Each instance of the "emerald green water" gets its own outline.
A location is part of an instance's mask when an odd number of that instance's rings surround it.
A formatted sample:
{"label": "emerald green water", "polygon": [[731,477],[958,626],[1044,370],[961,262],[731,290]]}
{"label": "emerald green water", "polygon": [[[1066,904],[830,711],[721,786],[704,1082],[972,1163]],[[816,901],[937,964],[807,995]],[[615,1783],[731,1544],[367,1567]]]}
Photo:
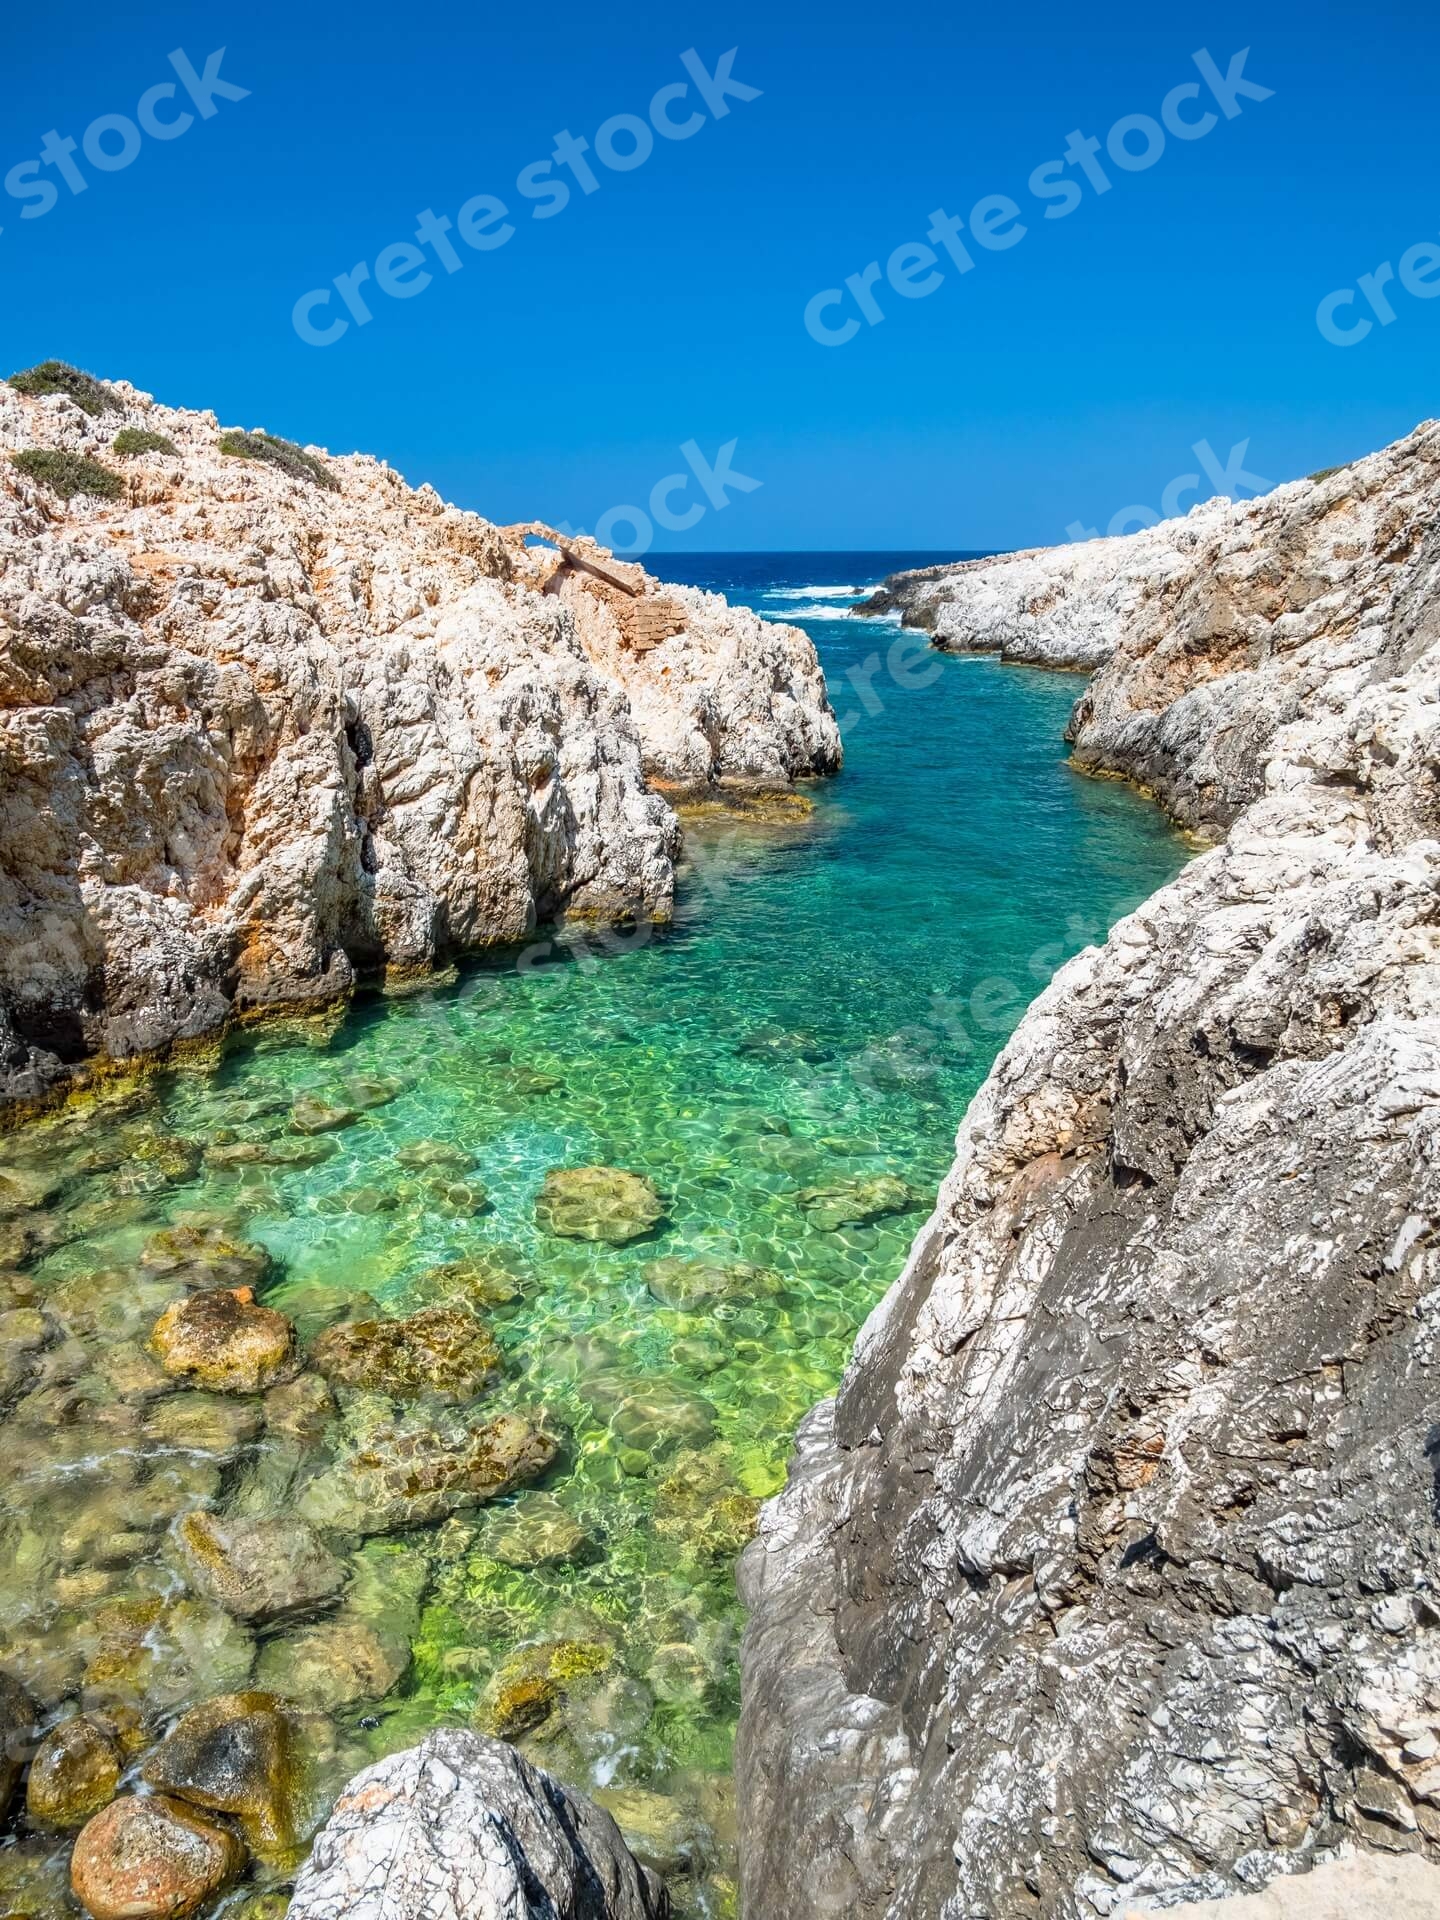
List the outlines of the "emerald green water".
{"label": "emerald green water", "polygon": [[[164,1437],[164,1393],[125,1370],[178,1285],[155,1266],[156,1231],[188,1221],[264,1246],[276,1262],[262,1300],[295,1319],[303,1340],[367,1304],[394,1315],[457,1296],[444,1264],[480,1256],[515,1297],[482,1309],[504,1349],[505,1374],[482,1408],[543,1408],[565,1449],[543,1484],[591,1539],[587,1558],[528,1570],[495,1557],[497,1516],[480,1510],[356,1549],[348,1614],[410,1649],[409,1667],[328,1707],[312,1811],[350,1770],[442,1723],[490,1722],[517,1648],[566,1641],[548,1716],[519,1737],[524,1751],[579,1787],[623,1791],[621,1822],[671,1868],[682,1913],[735,1911],[728,1764],[738,1701],[734,1557],[759,1499],[778,1489],[796,1422],[837,1384],[857,1327],[897,1273],[950,1160],[958,1119],[1022,1008],[1058,964],[1179,869],[1184,844],[1131,792],[1070,773],[1060,737],[1078,681],[938,657],[935,684],[908,692],[876,679],[884,707],[847,730],[847,770],[797,823],[691,822],[677,923],[660,938],[560,944],[394,999],[363,998],[342,1022],[260,1032],[232,1043],[217,1071],[161,1075],[125,1097],[0,1141],[0,1160],[50,1187],[44,1205],[0,1223],[0,1351],[17,1314],[48,1314],[47,1341],[8,1411],[10,1476],[0,1508],[0,1660],[59,1712],[83,1693],[131,1703],[156,1733],[173,1710],[250,1680],[288,1690],[304,1628],[185,1630],[183,1577],[169,1531],[125,1516],[169,1472],[169,1515],[197,1502],[253,1515],[291,1511],[334,1453],[392,1409],[342,1389],[338,1417],[301,1443],[251,1419],[253,1431]],[[808,625],[845,711],[845,672],[896,630],[832,617],[847,601],[796,589],[867,583],[884,567],[873,556],[695,562],[690,577]],[[644,1174],[662,1197],[665,1218],[647,1238],[621,1247],[555,1238],[536,1224],[535,1198],[546,1170],[590,1163]],[[65,1845],[22,1831],[0,1854],[0,1911],[62,1913]],[[904,1210],[852,1226],[797,1204],[796,1192],[882,1174],[907,1183]],[[692,1312],[661,1303],[644,1271],[660,1257],[759,1268]],[[311,1151],[289,1125],[297,1094],[351,1103],[362,1080],[378,1103],[323,1139],[313,1165],[275,1165],[273,1152]],[[396,1158],[418,1142],[442,1142],[470,1163],[440,1174]]]}

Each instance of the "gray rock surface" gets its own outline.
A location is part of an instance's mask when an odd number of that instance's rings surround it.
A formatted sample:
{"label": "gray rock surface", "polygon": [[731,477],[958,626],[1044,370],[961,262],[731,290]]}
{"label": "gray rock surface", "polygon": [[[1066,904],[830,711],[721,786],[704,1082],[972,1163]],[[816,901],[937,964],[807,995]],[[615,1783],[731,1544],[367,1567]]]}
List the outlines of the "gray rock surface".
{"label": "gray rock surface", "polygon": [[351,1780],[298,1877],[288,1920],[668,1920],[671,1904],[659,1880],[631,1857],[611,1816],[532,1766],[506,1744],[474,1733],[444,1730],[430,1734],[418,1747],[379,1762]]}
{"label": "gray rock surface", "polygon": [[[1354,1853],[1328,1860],[1309,1871],[1278,1877],[1261,1891],[1224,1900],[1185,1903],[1180,1910],[1180,1920],[1431,1920],[1440,1910],[1440,1869],[1415,1857]],[[1125,1920],[1135,1920],[1153,1908],[1131,1907]]]}
{"label": "gray rock surface", "polygon": [[750,1608],[738,1763],[747,1913],[856,1920],[1070,1920],[1254,1888],[1340,1841],[1440,1861],[1440,1252],[1440,431],[1431,426],[1340,475],[1123,540],[964,568],[922,585],[938,637],[1054,663],[1096,632],[1110,651],[1079,707],[1077,757],[1140,778],[1222,842],[1061,973],[1025,1017],[963,1121],[954,1166],[904,1272],[865,1328],[839,1396],[806,1423],[786,1491],[767,1507],[741,1573]]}
{"label": "gray rock surface", "polygon": [[[31,398],[0,384],[0,1101],[40,1097],[99,1055],[123,1060],[191,1042],[250,1012],[335,1000],[364,968],[403,979],[463,951],[513,942],[561,911],[601,920],[670,916],[680,827],[650,779],[688,786],[728,778],[785,781],[839,767],[840,738],[810,641],[712,597],[671,589],[579,541],[576,562],[453,507],[367,456],[329,458],[333,491],[256,460],[223,456],[214,415],[163,406],[116,382],[118,408],[93,419],[62,393]],[[85,456],[120,474],[118,498],[61,497],[12,465],[11,453],[36,449]],[[163,432],[179,451],[121,460],[109,448],[121,425]]]}

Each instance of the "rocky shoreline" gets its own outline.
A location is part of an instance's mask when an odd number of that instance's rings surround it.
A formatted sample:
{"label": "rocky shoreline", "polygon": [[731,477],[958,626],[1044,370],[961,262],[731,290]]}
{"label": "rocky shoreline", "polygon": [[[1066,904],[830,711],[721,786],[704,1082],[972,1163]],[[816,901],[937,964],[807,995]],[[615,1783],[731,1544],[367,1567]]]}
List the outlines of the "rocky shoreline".
{"label": "rocky shoreline", "polygon": [[498,528],[361,454],[334,458],[257,433],[222,432],[213,414],[167,407],[123,382],[101,383],[63,368],[0,388],[0,1112],[82,1082],[94,1067],[175,1053],[241,1019],[343,999],[362,973],[392,981],[426,973],[458,954],[515,943],[561,914],[608,923],[670,917],[681,831],[660,786],[705,794],[772,789],[839,769],[841,744],[814,649],[804,635],[688,587],[666,587],[586,540],[567,541],[538,525]]}
{"label": "rocky shoreline", "polygon": [[797,1920],[1050,1916],[1069,1920],[1251,1889],[1350,1844],[1440,1862],[1440,1565],[1435,1522],[1440,1073],[1440,428],[1429,424],[1383,453],[1244,505],[1219,500],[1136,536],[897,577],[876,602],[949,649],[1092,673],[1070,727],[1078,767],[1133,779],[1214,846],[1040,995],[964,1119],[953,1172],[903,1274],[863,1331],[843,1388],[802,1430],[790,1479],[741,1565],[749,1625],[738,1767],[746,1913]]}

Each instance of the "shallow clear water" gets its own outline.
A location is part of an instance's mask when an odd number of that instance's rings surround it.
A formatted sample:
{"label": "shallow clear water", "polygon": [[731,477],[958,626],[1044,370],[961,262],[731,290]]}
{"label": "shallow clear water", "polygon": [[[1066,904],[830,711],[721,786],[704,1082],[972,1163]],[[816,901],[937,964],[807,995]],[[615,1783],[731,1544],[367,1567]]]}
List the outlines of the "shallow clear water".
{"label": "shallow clear water", "polygon": [[[818,644],[847,727],[845,776],[813,791],[814,813],[782,824],[694,819],[677,924],[660,938],[558,943],[399,998],[363,1000],[342,1022],[262,1032],[232,1044],[216,1071],[163,1075],[126,1099],[0,1142],[0,1161],[55,1186],[41,1207],[0,1222],[0,1365],[15,1339],[0,1558],[0,1661],[46,1696],[132,1703],[150,1720],[254,1676],[328,1710],[313,1789],[317,1808],[344,1772],[442,1722],[499,1724],[517,1680],[529,1686],[523,1749],[578,1786],[619,1791],[622,1823],[674,1870],[682,1912],[734,1912],[727,1764],[737,1706],[738,1609],[731,1567],[759,1499],[779,1487],[795,1423],[836,1385],[857,1327],[895,1275],[951,1158],[957,1121],[1025,1004],[1059,963],[1179,869],[1185,845],[1133,793],[1070,773],[1060,735],[1080,682],[974,660],[922,660],[932,683],[907,690],[875,671],[870,712],[846,675],[897,639],[897,627],[837,617],[898,555],[662,558],[656,567],[805,625]],[[565,1449],[543,1484],[587,1538],[568,1563],[525,1567],[554,1512],[521,1502],[520,1550],[494,1509],[374,1540],[359,1553],[343,1619],[378,1632],[403,1674],[357,1672],[295,1628],[247,1630],[189,1619],[169,1516],[198,1499],[255,1516],[292,1511],[330,1459],[394,1411],[370,1394],[340,1392],[341,1417],[299,1442],[258,1421],[218,1433],[208,1400],[182,1434],[142,1356],[153,1319],[182,1289],[154,1235],[198,1216],[205,1231],[263,1245],[277,1263],[260,1296],[312,1337],[335,1319],[478,1296],[445,1265],[478,1256],[514,1297],[482,1308],[505,1353],[505,1374],[482,1408],[542,1409]],[[547,1170],[593,1163],[645,1175],[664,1203],[659,1227],[626,1246],[557,1238],[536,1225],[535,1197]],[[65,1845],[26,1837],[0,1853],[0,1911],[59,1912]],[[272,1163],[297,1145],[291,1103],[304,1093],[361,1109],[301,1166]],[[419,1141],[460,1150],[454,1168],[405,1165]],[[167,1471],[174,1482],[139,1521],[132,1511]],[[711,1263],[716,1273],[646,1268],[658,1260]],[[42,1348],[28,1319],[37,1307],[50,1315]]]}

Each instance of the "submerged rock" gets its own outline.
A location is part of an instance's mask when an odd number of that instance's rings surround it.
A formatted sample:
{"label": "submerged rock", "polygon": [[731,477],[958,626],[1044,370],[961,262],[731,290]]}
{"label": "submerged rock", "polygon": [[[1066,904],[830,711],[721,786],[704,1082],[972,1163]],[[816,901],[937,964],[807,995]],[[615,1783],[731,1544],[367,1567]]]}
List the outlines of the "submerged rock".
{"label": "submerged rock", "polygon": [[542,1724],[568,1694],[577,1689],[589,1687],[609,1672],[615,1660],[612,1649],[598,1641],[550,1641],[520,1648],[506,1660],[496,1674],[476,1713],[485,1730],[500,1738],[514,1739]]}
{"label": "submerged rock", "polygon": [[259,1435],[263,1426],[260,1410],[253,1405],[238,1403],[219,1395],[198,1391],[184,1391],[170,1396],[144,1408],[144,1439],[157,1447],[211,1456],[218,1465],[233,1463]]}
{"label": "submerged rock", "polygon": [[315,1094],[303,1093],[297,1096],[292,1107],[290,1124],[297,1133],[311,1135],[336,1131],[352,1125],[362,1116],[358,1105],[331,1104]]}
{"label": "submerged rock", "polygon": [[847,1225],[865,1225],[886,1216],[915,1210],[926,1202],[907,1183],[893,1175],[879,1174],[849,1178],[823,1187],[801,1189],[795,1196],[796,1204],[818,1229],[831,1231]]}
{"label": "submerged rock", "polygon": [[90,1712],[63,1721],[42,1740],[32,1763],[26,1789],[26,1807],[30,1818],[40,1826],[58,1829],[79,1827],[116,1797],[127,1757],[118,1727],[103,1714]]}
{"label": "submerged rock", "polygon": [[264,1857],[281,1856],[293,1849],[298,1839],[301,1762],[290,1719],[281,1701],[268,1692],[252,1691],[212,1699],[184,1714],[143,1765],[142,1777],[150,1787],[200,1809],[234,1818],[251,1850]]}
{"label": "submerged rock", "polygon": [[532,1570],[576,1564],[597,1557],[598,1543],[552,1494],[540,1492],[522,1493],[510,1507],[490,1514],[480,1540],[481,1550],[490,1558],[517,1569]]}
{"label": "submerged rock", "polygon": [[294,1330],[283,1315],[254,1303],[247,1290],[221,1289],[193,1294],[169,1307],[154,1326],[152,1344],[166,1373],[212,1391],[239,1394],[257,1393],[293,1377],[301,1365],[295,1350]]}
{"label": "submerged rock", "polygon": [[559,1443],[541,1421],[507,1412],[477,1428],[462,1427],[444,1431],[426,1427],[383,1430],[305,1485],[298,1508],[315,1526],[366,1537],[431,1525],[508,1493],[540,1477],[558,1457]]}
{"label": "submerged rock", "polygon": [[118,1799],[90,1821],[77,1839],[71,1863],[71,1883],[76,1898],[94,1920],[187,1920],[239,1875],[244,1862],[244,1846],[229,1830],[164,1795]]}
{"label": "submerged rock", "polygon": [[241,1621],[267,1623],[302,1615],[334,1603],[346,1581],[346,1570],[303,1519],[291,1517],[247,1520],[223,1519],[204,1511],[187,1514],[178,1524],[177,1537],[190,1578],[198,1591]]}
{"label": "submerged rock", "polygon": [[419,1747],[383,1760],[350,1781],[297,1880],[288,1920],[438,1920],[438,1916],[494,1916],[496,1920],[519,1920],[543,1913],[557,1920],[669,1920],[670,1902],[659,1879],[633,1859],[610,1815],[524,1761],[511,1747],[473,1733],[445,1730],[430,1734]]}
{"label": "submerged rock", "polygon": [[329,1329],[313,1344],[311,1363],[329,1381],[406,1400],[433,1393],[460,1402],[476,1399],[501,1377],[502,1353],[487,1326],[462,1307],[437,1305],[403,1319],[353,1321]]}
{"label": "submerged rock", "polygon": [[412,1643],[420,1624],[420,1604],[431,1575],[426,1554],[387,1540],[372,1540],[351,1561],[352,1579],[342,1606],[330,1619],[271,1638],[261,1652],[257,1680],[300,1708],[330,1711],[386,1696],[401,1680],[410,1664]]}
{"label": "submerged rock", "polygon": [[274,1264],[267,1249],[245,1239],[229,1219],[202,1216],[158,1231],[145,1244],[140,1258],[143,1266],[158,1275],[173,1276],[186,1285],[199,1288],[240,1287],[261,1288],[270,1277]]}
{"label": "submerged rock", "polygon": [[547,1173],[536,1203],[536,1220],[541,1229],[559,1237],[622,1244],[649,1234],[664,1216],[663,1204],[648,1179],[623,1170],[594,1166],[571,1169],[554,1169]]}
{"label": "submerged rock", "polygon": [[675,1310],[697,1312],[716,1302],[755,1298],[776,1292],[783,1283],[776,1272],[741,1261],[723,1262],[668,1257],[649,1262],[641,1271],[651,1296]]}
{"label": "submerged rock", "polygon": [[595,1800],[613,1817],[628,1847],[643,1865],[665,1879],[684,1875],[702,1855],[708,1836],[701,1820],[672,1797],[634,1785],[596,1789]]}

